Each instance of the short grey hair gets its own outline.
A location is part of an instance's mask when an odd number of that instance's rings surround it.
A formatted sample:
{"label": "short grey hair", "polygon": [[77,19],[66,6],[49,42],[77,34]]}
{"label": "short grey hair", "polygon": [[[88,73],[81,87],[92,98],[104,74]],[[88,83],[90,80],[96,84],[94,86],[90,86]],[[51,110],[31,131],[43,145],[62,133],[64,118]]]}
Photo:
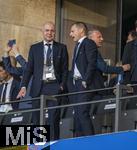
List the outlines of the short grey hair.
{"label": "short grey hair", "polygon": [[72,24],[71,27],[75,25],[76,27],[81,28],[84,30],[85,35],[87,35],[88,31],[87,25],[83,22],[76,22]]}
{"label": "short grey hair", "polygon": [[101,32],[97,29],[92,29],[88,31],[88,37],[91,37],[94,32]]}

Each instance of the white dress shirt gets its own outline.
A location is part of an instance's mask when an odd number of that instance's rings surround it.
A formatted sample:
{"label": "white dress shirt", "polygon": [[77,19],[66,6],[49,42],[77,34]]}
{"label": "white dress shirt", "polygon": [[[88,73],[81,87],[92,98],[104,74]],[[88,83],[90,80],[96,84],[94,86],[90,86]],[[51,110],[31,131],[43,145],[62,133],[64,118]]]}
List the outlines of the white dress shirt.
{"label": "white dress shirt", "polygon": [[56,79],[54,71],[53,60],[53,51],[51,54],[51,62],[52,60],[51,65],[49,69],[51,73],[48,73],[47,69],[48,70],[47,64],[46,66],[47,57],[48,45],[45,44],[51,44],[50,47],[52,50],[53,46],[53,41],[52,41],[48,43],[45,41],[44,42],[44,64],[43,68],[44,66],[43,71],[43,80],[48,80],[48,78],[51,78],[51,80],[55,80]]}

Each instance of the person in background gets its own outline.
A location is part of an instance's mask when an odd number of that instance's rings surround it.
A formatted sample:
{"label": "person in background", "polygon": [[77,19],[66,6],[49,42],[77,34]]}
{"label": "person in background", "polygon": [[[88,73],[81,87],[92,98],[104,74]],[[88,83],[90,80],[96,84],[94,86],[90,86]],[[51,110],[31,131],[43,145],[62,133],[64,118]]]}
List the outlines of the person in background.
{"label": "person in background", "polygon": [[[18,98],[16,98],[20,88],[20,81],[16,79],[10,74],[5,70],[5,66],[3,62],[1,60],[0,62],[0,79],[2,82],[2,84],[0,86],[0,99],[1,97],[0,102],[2,103],[16,100]],[[7,112],[13,110],[13,109],[16,110],[18,109],[18,103],[14,103],[16,104],[9,104],[1,105],[0,108],[0,112]]]}
{"label": "person in background", "polygon": [[[127,84],[137,84],[137,40],[136,38],[131,41],[127,43],[126,44],[124,48],[124,52],[122,58],[122,64],[124,64],[128,63],[132,66],[131,67],[130,71],[126,72],[125,71],[124,78],[124,83]],[[137,94],[137,86],[135,86],[133,87],[134,91],[134,94]],[[135,22],[135,30],[137,33],[137,19]]]}
{"label": "person in background", "polygon": [[[16,78],[17,79],[22,79],[24,72],[26,68],[27,62],[21,54],[20,55],[19,49],[16,44],[14,44],[11,46],[10,46],[7,44],[6,48],[4,50],[4,54],[2,58],[6,71]],[[19,106],[20,109],[25,109],[30,108],[32,107],[32,103],[31,101],[23,102],[20,101]],[[22,99],[31,99],[30,93],[31,81],[33,79],[31,79],[28,86],[27,92],[24,98]],[[17,62],[19,63],[20,67],[17,67]]]}
{"label": "person in background", "polygon": [[[18,77],[22,77],[25,69],[26,67],[27,62],[26,61],[23,57],[19,52],[19,50],[16,44],[15,44],[11,47],[7,45],[7,46],[4,51],[4,57],[3,55],[2,59],[5,65],[5,69],[11,74],[14,76]],[[21,67],[17,67],[16,64],[14,63],[15,65],[13,65],[13,61],[11,61],[11,59],[19,63]]]}
{"label": "person in background", "polygon": [[132,30],[128,32],[128,35],[126,43],[127,43],[136,39],[137,39],[137,32],[134,30]]}
{"label": "person in background", "polygon": [[[126,71],[130,69],[130,65],[127,64],[122,66],[117,67],[108,65],[107,64],[102,57],[100,52],[99,51],[100,48],[102,47],[103,43],[104,40],[101,32],[97,29],[93,29],[88,32],[88,38],[92,40],[96,43],[98,50],[97,61],[97,65],[96,76],[94,78],[94,84],[96,89],[106,88],[105,87],[104,82],[104,78],[103,73],[108,74],[119,74],[123,75],[124,71]],[[104,90],[105,91],[101,90],[103,91],[96,92],[96,96],[94,96],[98,98],[96,99],[102,99],[102,96],[104,96],[108,94],[108,91]]]}
{"label": "person in background", "polygon": [[[100,52],[98,51],[97,63],[97,67],[101,72],[109,74],[112,73],[121,74],[125,73],[123,72],[126,71],[130,70],[130,65],[128,64],[126,64],[120,67],[111,66],[107,65],[103,58],[102,57]],[[96,44],[98,48],[98,49],[102,47],[104,39],[101,32],[97,29],[93,29],[89,31],[88,34],[88,38],[94,41]]]}
{"label": "person in background", "polygon": [[[93,29],[88,32],[88,38],[94,41],[96,44],[98,48],[97,63],[97,68],[96,75],[94,81],[96,82],[93,84],[97,85],[95,87],[100,89],[104,88],[105,90],[104,82],[104,78],[103,73],[108,74],[114,75],[115,74],[114,78],[110,80],[106,86],[108,87],[112,87],[116,85],[118,83],[117,76],[121,76],[125,73],[123,72],[126,71],[130,69],[130,65],[126,64],[122,66],[119,66],[119,67],[107,65],[107,64],[104,60],[99,51],[100,47],[101,49],[104,41],[104,39],[102,33],[97,29]],[[96,100],[100,100],[104,98],[109,98],[114,97],[113,89],[108,89],[103,91],[100,91],[96,92],[94,98],[95,96]],[[106,127],[110,124],[112,119],[111,116],[112,115],[107,115],[107,113],[105,113],[105,117],[103,125],[104,123],[106,130],[108,129]],[[100,114],[99,110],[100,106],[101,108],[103,104],[104,106],[104,103],[96,103],[93,108],[95,115],[97,112],[97,110]],[[105,121],[108,120],[109,120],[109,123]],[[105,102],[106,104],[109,102]]]}
{"label": "person in background", "polygon": [[[137,93],[137,38],[134,38],[134,39],[126,43],[126,45],[125,45],[123,54],[122,59],[122,64],[124,64],[129,63],[131,67],[132,68],[128,71],[124,73],[124,84],[129,85],[130,85],[130,88],[134,90],[130,90],[132,91],[127,93],[131,94],[129,93],[134,94],[136,95]],[[135,106],[137,102],[136,101],[136,97],[134,101],[134,98],[131,99],[127,105],[128,108],[129,105],[133,105]],[[135,31],[136,33],[137,31],[137,19],[135,22],[135,30],[134,34],[136,35]],[[133,83],[133,87],[132,85]]]}

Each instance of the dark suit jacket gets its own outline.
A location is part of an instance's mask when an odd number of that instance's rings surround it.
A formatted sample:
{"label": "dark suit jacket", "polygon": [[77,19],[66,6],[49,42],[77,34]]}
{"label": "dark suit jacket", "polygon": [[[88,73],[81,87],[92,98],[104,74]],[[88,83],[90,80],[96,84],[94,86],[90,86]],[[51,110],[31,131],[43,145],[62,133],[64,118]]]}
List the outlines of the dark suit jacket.
{"label": "dark suit jacket", "polygon": [[[79,49],[77,53],[77,55],[75,59],[75,62],[77,66],[78,70],[79,70],[82,77],[82,80],[86,81],[87,85],[91,85],[93,80],[94,73],[96,69],[97,53],[97,47],[95,43],[93,42],[95,41],[90,40],[87,38],[85,38],[80,45]],[[73,71],[72,69],[72,73],[73,75]]]}
{"label": "dark suit jacket", "polygon": [[[14,79],[13,80],[10,91],[10,99],[11,101],[15,101],[20,89],[20,80]],[[12,104],[13,108],[13,109],[17,109],[18,107],[18,103],[14,103],[16,104]],[[2,83],[0,86],[0,95],[1,95],[3,87]]]}
{"label": "dark suit jacket", "polygon": [[26,60],[20,55],[16,57],[17,63],[18,61],[21,66],[22,67],[13,67],[11,64],[10,57],[4,57],[2,58],[4,63],[5,69],[5,70],[11,74],[16,77],[18,76],[22,76],[26,67]]}
{"label": "dark suit jacket", "polygon": [[16,58],[17,61],[21,66],[24,72],[25,68],[26,70],[26,65],[27,63],[25,59],[24,59],[22,55],[18,55]]}
{"label": "dark suit jacket", "polygon": [[124,49],[124,53],[122,59],[122,63],[125,64],[130,64],[131,66],[131,70],[126,72],[125,71],[124,78],[125,83],[137,82],[137,40],[134,40],[126,44],[125,48]]}
{"label": "dark suit jacket", "polygon": [[94,79],[92,84],[93,84],[94,89],[98,89],[105,88],[104,83],[104,79],[101,71],[97,70],[96,70],[94,75]]}
{"label": "dark suit jacket", "polygon": [[[23,77],[22,84],[21,86],[24,87],[24,86],[27,87],[29,81],[32,75],[33,75],[31,91],[30,90],[30,94],[32,97],[36,97],[40,95],[40,91],[42,84],[43,71],[44,59],[44,45],[42,41],[31,46],[29,53],[28,61],[26,69]],[[55,72],[55,76],[59,84],[65,87],[67,78],[68,70],[68,56],[67,49],[65,45],[54,41],[53,44],[53,63]]]}
{"label": "dark suit jacket", "polygon": [[[112,66],[107,65],[103,58],[102,57],[99,51],[98,50],[97,61],[97,68],[96,72],[94,76],[94,82],[93,80],[94,88],[97,89],[105,88],[104,84],[104,80],[103,73],[111,74],[109,73],[123,74],[124,72],[122,67],[118,67]],[[101,91],[99,92],[97,93],[99,94],[104,94],[108,91]]]}
{"label": "dark suit jacket", "polygon": [[97,59],[97,68],[104,73],[110,74],[111,73],[121,74],[125,73],[123,72],[123,68],[121,67],[110,66],[106,64],[106,63],[102,57],[100,53],[101,52],[98,52]]}

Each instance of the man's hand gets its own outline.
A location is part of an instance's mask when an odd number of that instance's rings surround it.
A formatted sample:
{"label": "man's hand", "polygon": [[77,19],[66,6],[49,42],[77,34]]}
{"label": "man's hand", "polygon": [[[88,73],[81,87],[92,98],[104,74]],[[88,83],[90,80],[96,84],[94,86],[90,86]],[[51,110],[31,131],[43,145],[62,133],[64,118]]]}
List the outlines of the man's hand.
{"label": "man's hand", "polygon": [[85,88],[87,88],[87,85],[85,81],[82,81],[82,86]]}
{"label": "man's hand", "polygon": [[64,89],[63,86],[60,86],[61,91],[65,90]]}
{"label": "man's hand", "polygon": [[12,48],[7,45],[5,49],[4,50],[4,56],[7,57],[8,57],[10,52]]}
{"label": "man's hand", "polygon": [[7,45],[5,49],[3,50],[8,53],[10,52],[12,48]]}
{"label": "man's hand", "polygon": [[26,93],[26,87],[22,87],[17,96],[17,99],[24,97],[25,97]]}
{"label": "man's hand", "polygon": [[10,52],[12,56],[17,57],[15,56],[19,55],[19,50],[16,44],[15,43],[12,47],[11,51]]}
{"label": "man's hand", "polygon": [[131,67],[130,64],[126,64],[122,66],[124,71],[129,71]]}

